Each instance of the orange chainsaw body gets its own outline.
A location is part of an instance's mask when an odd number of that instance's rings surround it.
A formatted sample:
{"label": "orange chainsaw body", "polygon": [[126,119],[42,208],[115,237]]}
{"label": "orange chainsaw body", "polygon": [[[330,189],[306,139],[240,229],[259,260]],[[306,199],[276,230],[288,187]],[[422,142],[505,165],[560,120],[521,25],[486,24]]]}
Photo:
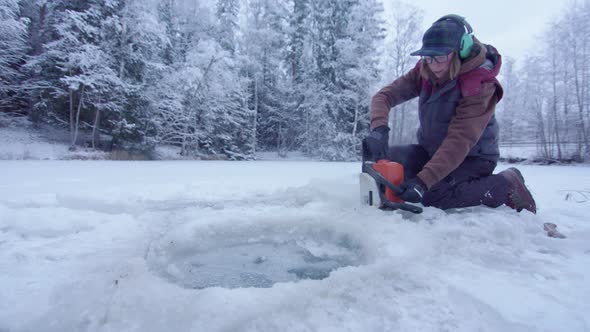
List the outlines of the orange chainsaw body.
{"label": "orange chainsaw body", "polygon": [[[402,165],[398,163],[387,160],[380,160],[374,164],[373,168],[390,182],[395,185],[398,186],[403,182],[404,178],[404,169]],[[392,190],[386,187],[385,190],[385,195],[387,199],[393,202],[399,203],[403,203],[404,201],[395,196]]]}

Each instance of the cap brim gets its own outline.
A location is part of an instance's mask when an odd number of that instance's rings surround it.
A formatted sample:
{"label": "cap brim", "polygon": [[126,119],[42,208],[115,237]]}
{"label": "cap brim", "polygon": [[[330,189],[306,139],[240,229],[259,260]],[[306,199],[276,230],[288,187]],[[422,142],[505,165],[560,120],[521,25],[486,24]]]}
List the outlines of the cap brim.
{"label": "cap brim", "polygon": [[451,48],[439,48],[435,49],[429,48],[423,48],[412,53],[409,55],[414,56],[435,56],[446,55],[452,52],[454,50]]}

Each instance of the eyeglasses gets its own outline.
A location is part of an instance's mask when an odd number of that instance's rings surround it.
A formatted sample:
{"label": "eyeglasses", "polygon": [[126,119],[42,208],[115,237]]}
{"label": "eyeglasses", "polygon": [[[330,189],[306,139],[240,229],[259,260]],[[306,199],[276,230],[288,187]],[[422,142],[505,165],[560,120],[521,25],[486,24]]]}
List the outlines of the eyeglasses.
{"label": "eyeglasses", "polygon": [[422,59],[424,61],[428,64],[432,64],[433,62],[433,61],[440,64],[443,63],[447,62],[450,54],[445,54],[447,55],[441,55],[432,57],[430,56],[423,56]]}

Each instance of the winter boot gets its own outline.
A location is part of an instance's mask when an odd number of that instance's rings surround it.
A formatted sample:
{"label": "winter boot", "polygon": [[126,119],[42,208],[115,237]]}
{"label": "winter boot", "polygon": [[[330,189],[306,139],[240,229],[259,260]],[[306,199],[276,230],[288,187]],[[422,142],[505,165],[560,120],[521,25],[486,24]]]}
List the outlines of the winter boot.
{"label": "winter boot", "polygon": [[505,204],[518,211],[519,212],[525,209],[535,214],[536,214],[536,205],[535,201],[527,187],[525,185],[523,176],[517,168],[510,168],[498,173],[502,176],[507,179],[510,185],[510,188],[507,201]]}

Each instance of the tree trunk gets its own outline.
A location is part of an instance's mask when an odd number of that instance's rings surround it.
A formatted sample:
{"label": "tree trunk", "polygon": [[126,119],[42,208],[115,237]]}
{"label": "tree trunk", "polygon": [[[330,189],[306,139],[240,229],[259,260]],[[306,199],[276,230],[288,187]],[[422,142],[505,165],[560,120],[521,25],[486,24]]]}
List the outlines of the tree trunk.
{"label": "tree trunk", "polygon": [[69,114],[70,134],[70,141],[72,142],[72,146],[73,146],[74,138],[74,95],[73,97],[74,91],[70,89],[69,92]]}
{"label": "tree trunk", "polygon": [[560,160],[562,160],[561,142],[560,138],[559,127],[559,122],[557,113],[558,111],[557,102],[558,98],[557,93],[557,68],[556,70],[557,64],[556,45],[552,45],[552,70],[551,68],[552,76],[552,81],[553,99],[552,106],[553,120],[554,124],[553,125],[555,133],[556,142],[555,143],[557,147],[558,156],[556,157]]}
{"label": "tree trunk", "polygon": [[43,43],[40,39],[41,33],[40,35],[41,30],[45,28],[45,23],[47,12],[47,4],[43,4],[40,9],[39,18],[39,23],[37,29],[35,29],[36,33],[33,37],[34,44],[33,47],[33,55],[38,55],[42,53],[43,51]]}
{"label": "tree trunk", "polygon": [[390,145],[395,144],[399,144],[400,135],[399,134],[399,128],[398,128],[400,121],[398,121],[398,117],[400,116],[399,112],[390,110],[389,113],[389,117],[388,126],[390,126],[390,135],[388,143]]}
{"label": "tree trunk", "polygon": [[83,104],[85,87],[83,84],[80,93],[80,95],[77,109],[76,113],[76,117],[74,129],[74,134],[71,146],[72,149],[75,149],[78,133],[79,125],[79,121],[81,110],[81,108]]}
{"label": "tree trunk", "polygon": [[[582,112],[584,112],[586,116],[586,121],[588,121],[590,117],[588,106],[590,101],[590,93],[588,85],[588,76],[590,75],[588,61],[590,62],[588,44],[589,38],[588,33],[590,32],[588,19],[590,16],[590,2],[584,1],[585,6],[581,7],[581,12],[587,16],[582,20],[581,35],[581,57],[583,66],[581,69],[581,94]],[[585,127],[584,135],[585,139],[586,154],[590,154],[590,143],[589,139],[590,135],[590,125]]]}
{"label": "tree trunk", "polygon": [[[564,120],[564,144],[562,148],[567,151],[567,143],[571,143],[572,138],[571,129],[571,124],[569,112],[569,97],[570,93],[569,88],[570,87],[569,82],[570,75],[569,74],[569,64],[570,60],[566,57],[562,57],[563,62],[562,65],[564,69],[563,76],[563,90],[562,88],[564,114],[563,118]],[[581,155],[581,151],[577,151],[577,155]]]}
{"label": "tree trunk", "polygon": [[[313,133],[311,131],[311,121],[310,117],[311,117],[310,113],[311,111],[309,107],[304,107],[303,109],[305,116],[305,151],[308,156],[311,155],[311,149],[313,137]],[[305,101],[305,96],[304,99]]]}
{"label": "tree trunk", "polygon": [[537,133],[539,137],[540,141],[539,143],[541,146],[542,153],[545,158],[550,158],[550,157],[547,145],[547,141],[545,131],[545,126],[543,117],[542,106],[542,102],[536,101],[535,102],[537,107],[538,131]]}
{"label": "tree trunk", "polygon": [[[129,47],[130,52],[131,50],[132,45],[127,45],[127,24],[128,23],[124,22],[122,27],[121,40],[121,47],[123,50],[127,47]],[[119,65],[119,77],[122,81],[124,78],[125,58],[125,56],[121,56],[121,62]],[[125,54],[125,50],[121,53]]]}
{"label": "tree trunk", "polygon": [[[198,117],[201,116],[195,112],[193,114],[192,109],[195,108],[190,102],[189,108],[185,125],[182,143],[181,154],[185,156],[189,154],[189,148],[194,145],[198,143],[198,137],[194,136],[198,134],[196,125],[198,121]],[[213,65],[218,59],[213,56],[210,61],[205,70],[194,91],[199,91],[207,78],[208,74],[211,69]],[[194,133],[191,133],[190,124],[193,119],[195,123]],[[201,100],[198,101],[201,102]]]}
{"label": "tree trunk", "polygon": [[583,95],[584,88],[581,84],[579,77],[580,75],[577,56],[576,48],[574,43],[573,51],[573,55],[572,59],[574,67],[575,88],[578,107],[578,112],[579,124],[578,122],[579,131],[581,132],[584,144],[587,152],[590,151],[590,142],[588,139],[588,134],[586,130],[584,115],[584,105],[585,99]]}
{"label": "tree trunk", "polygon": [[[97,107],[95,112],[95,116],[92,134],[92,148],[95,149],[96,149],[96,142],[99,135],[99,131],[100,113],[100,109],[101,108]],[[100,98],[98,104],[100,105]]]}
{"label": "tree trunk", "polygon": [[[252,152],[255,158],[256,155],[257,149],[257,125],[258,111],[257,104],[255,104],[253,111],[252,120],[252,130],[251,134],[252,146]],[[255,103],[258,103],[257,102],[257,95],[255,92]],[[243,103],[247,108],[248,103],[245,101]]]}
{"label": "tree trunk", "polygon": [[354,121],[353,125],[352,136],[356,136],[358,124],[359,118],[359,103],[357,102],[356,101],[355,106]]}
{"label": "tree trunk", "polygon": [[[41,40],[41,31],[45,28],[45,24],[47,9],[47,4],[43,4],[39,10],[39,20],[36,25],[32,21],[29,28],[30,34],[30,43],[32,44],[31,48],[32,52],[31,56],[36,56],[42,53],[43,49],[42,47],[43,43]],[[34,103],[35,105],[32,94],[28,101],[29,116],[34,125],[36,126],[40,123],[42,115],[39,109],[35,108]],[[36,81],[40,75],[34,71],[31,71],[31,77],[32,81]],[[40,90],[39,92],[35,92],[35,94],[43,94]]]}
{"label": "tree trunk", "polygon": [[277,142],[277,153],[279,157],[284,157],[287,155],[286,154],[283,150],[283,133],[282,122],[279,121],[278,127]]}

